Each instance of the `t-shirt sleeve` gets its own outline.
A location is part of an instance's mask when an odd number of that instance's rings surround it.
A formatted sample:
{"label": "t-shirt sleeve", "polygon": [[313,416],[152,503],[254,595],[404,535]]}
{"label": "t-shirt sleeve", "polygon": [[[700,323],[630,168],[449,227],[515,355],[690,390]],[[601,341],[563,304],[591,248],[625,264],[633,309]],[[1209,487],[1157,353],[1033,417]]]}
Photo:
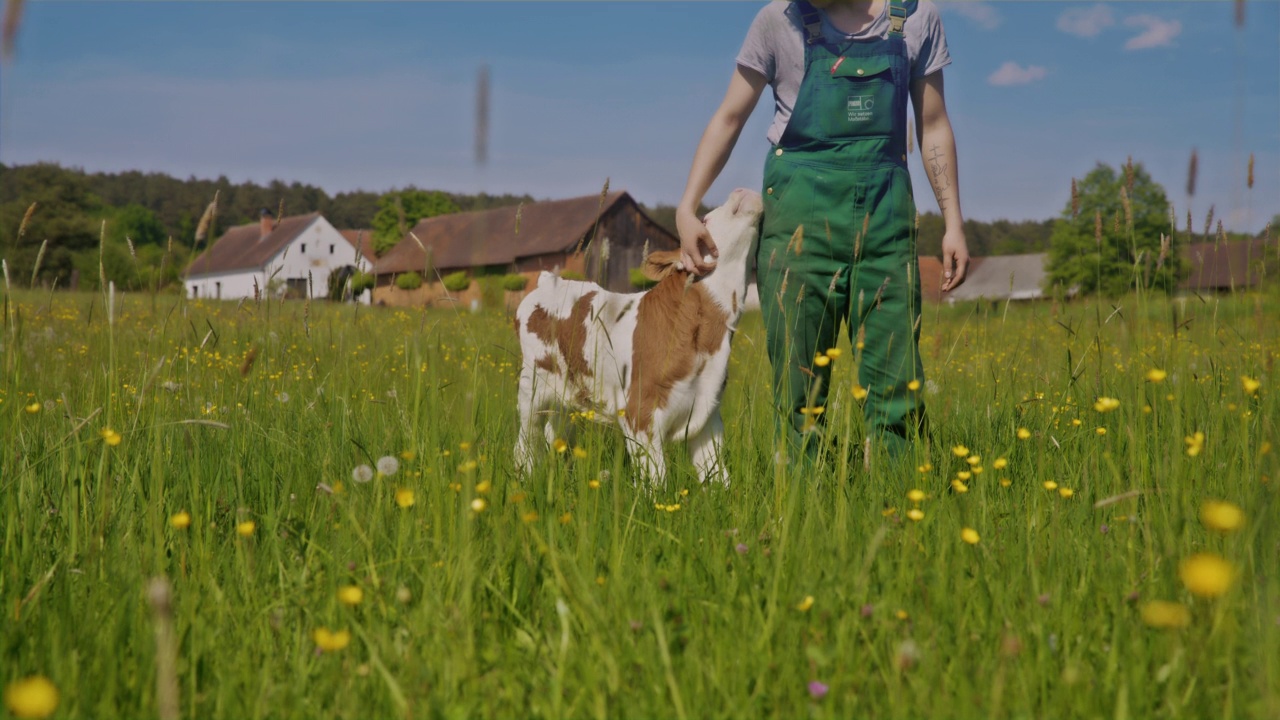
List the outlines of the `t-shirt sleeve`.
{"label": "t-shirt sleeve", "polygon": [[951,63],[940,13],[932,2],[921,2],[912,17],[920,25],[922,43],[911,69],[911,79],[922,78],[940,70]]}
{"label": "t-shirt sleeve", "polygon": [[777,67],[776,46],[773,36],[776,31],[775,25],[779,16],[770,9],[776,3],[769,3],[758,12],[749,29],[742,46],[736,58],[737,65],[753,70],[763,75],[770,84],[774,81]]}

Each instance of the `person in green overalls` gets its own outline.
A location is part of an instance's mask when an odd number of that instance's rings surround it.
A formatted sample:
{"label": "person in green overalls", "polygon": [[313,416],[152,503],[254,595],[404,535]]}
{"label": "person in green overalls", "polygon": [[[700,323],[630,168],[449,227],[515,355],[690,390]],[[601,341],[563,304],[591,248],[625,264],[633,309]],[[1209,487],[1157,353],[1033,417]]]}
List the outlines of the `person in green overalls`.
{"label": "person in green overalls", "polygon": [[764,169],[764,212],[757,259],[757,276],[780,426],[789,450],[811,458],[818,448],[810,431],[821,427],[832,365],[817,358],[834,345],[842,321],[848,321],[852,337],[862,327],[857,396],[865,390],[864,414],[870,438],[892,456],[901,456],[923,427],[923,373],[918,347],[921,298],[915,240],[915,208],[907,165],[907,101],[910,96],[921,155],[945,223],[942,291],[961,285],[969,261],[959,197],[955,140],[945,106],[942,68],[951,62],[938,12],[931,3],[912,0],[772,1],[757,14],[740,52],[724,99],[701,136],[676,217],[682,248],[682,264],[698,275],[714,271],[715,246],[695,210],[723,167],[766,84],[774,89],[775,108]]}

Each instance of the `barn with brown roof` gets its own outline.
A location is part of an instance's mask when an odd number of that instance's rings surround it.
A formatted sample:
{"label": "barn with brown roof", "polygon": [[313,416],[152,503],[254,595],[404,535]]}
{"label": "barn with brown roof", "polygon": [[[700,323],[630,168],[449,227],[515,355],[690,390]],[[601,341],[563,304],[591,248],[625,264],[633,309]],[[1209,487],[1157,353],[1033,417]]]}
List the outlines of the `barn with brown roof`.
{"label": "barn with brown roof", "polygon": [[[226,299],[254,298],[256,293],[262,296],[312,297],[327,297],[330,272],[346,269],[347,274],[362,262],[368,268],[371,252],[357,260],[356,233],[352,232],[350,240],[318,213],[286,217],[277,222],[269,210],[263,208],[259,222],[230,228],[192,262],[185,274],[186,291],[191,298]],[[366,294],[362,301],[370,302]]]}
{"label": "barn with brown roof", "polygon": [[1189,275],[1179,284],[1179,290],[1216,292],[1256,287],[1264,278],[1264,263],[1271,261],[1273,268],[1280,259],[1280,245],[1273,241],[1269,246],[1262,237],[1250,240],[1240,241],[1195,243],[1186,247],[1184,254],[1190,267]]}
{"label": "barn with brown roof", "polygon": [[[419,221],[407,236],[374,264],[373,271],[377,279],[373,301],[394,305],[421,305],[443,299],[468,301],[482,297],[481,284],[473,282],[466,292],[449,294],[438,280],[447,274],[466,270],[473,277],[518,273],[528,276],[530,290],[541,270],[576,273],[613,291],[632,292],[630,270],[641,266],[646,246],[650,251],[679,247],[678,238],[650,218],[626,191],[618,192],[439,216]],[[395,287],[395,276],[416,271],[426,282],[416,290],[408,291]]]}

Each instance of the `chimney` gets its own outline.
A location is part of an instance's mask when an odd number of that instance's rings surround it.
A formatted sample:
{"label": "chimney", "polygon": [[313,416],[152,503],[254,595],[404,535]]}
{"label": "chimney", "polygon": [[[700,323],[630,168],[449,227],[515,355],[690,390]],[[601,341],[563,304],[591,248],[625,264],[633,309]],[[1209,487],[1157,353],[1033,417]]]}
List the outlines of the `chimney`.
{"label": "chimney", "polygon": [[275,219],[273,214],[270,209],[263,207],[260,212],[260,239],[264,238],[272,232],[274,228]]}

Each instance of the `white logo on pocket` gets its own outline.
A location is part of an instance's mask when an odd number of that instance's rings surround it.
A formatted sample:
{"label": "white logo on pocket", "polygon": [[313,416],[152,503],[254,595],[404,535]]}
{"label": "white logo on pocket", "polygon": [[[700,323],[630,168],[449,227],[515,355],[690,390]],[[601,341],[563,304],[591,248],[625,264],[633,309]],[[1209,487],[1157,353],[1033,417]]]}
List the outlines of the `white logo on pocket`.
{"label": "white logo on pocket", "polygon": [[872,109],[874,105],[874,96],[868,95],[861,96],[848,96],[847,101],[848,122],[865,122],[870,120],[872,116]]}

